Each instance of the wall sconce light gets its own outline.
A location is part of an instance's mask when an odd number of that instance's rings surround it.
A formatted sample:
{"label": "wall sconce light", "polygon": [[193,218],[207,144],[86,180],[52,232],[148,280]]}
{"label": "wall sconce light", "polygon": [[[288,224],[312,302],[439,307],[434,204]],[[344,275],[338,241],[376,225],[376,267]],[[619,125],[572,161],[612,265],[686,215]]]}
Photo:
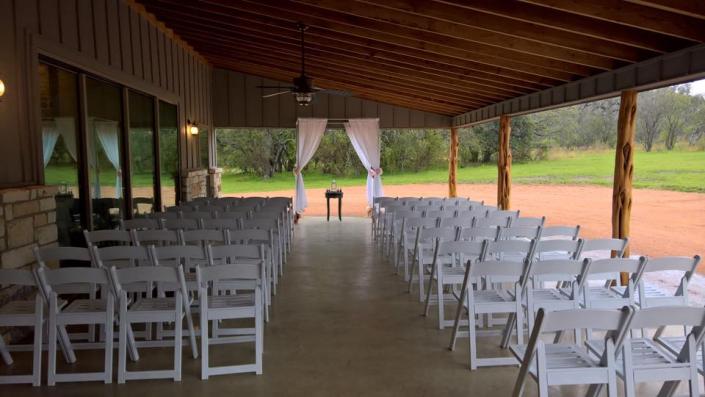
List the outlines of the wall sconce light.
{"label": "wall sconce light", "polygon": [[5,91],[5,85],[3,81],[1,79],[0,82],[0,100],[1,102],[3,95],[4,97]]}
{"label": "wall sconce light", "polygon": [[192,121],[187,120],[187,132],[191,134],[192,135],[197,135],[199,134],[199,130],[195,122],[190,122]]}

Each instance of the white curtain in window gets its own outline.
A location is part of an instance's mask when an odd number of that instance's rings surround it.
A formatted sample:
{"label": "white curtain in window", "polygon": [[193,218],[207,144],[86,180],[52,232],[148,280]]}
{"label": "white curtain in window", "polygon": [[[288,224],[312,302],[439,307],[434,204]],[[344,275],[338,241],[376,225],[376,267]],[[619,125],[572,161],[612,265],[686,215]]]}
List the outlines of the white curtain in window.
{"label": "white curtain in window", "polygon": [[45,169],[51,158],[55,148],[57,142],[59,137],[59,133],[54,122],[52,121],[44,121],[42,125],[42,132],[43,154],[43,161]]}
{"label": "white curtain in window", "polygon": [[303,118],[299,118],[297,122],[298,127],[297,138],[296,164],[294,169],[296,186],[295,209],[296,213],[301,213],[306,208],[308,203],[302,173],[303,169],[313,156],[319,145],[326,128],[327,119]]}
{"label": "white curtain in window", "polygon": [[118,123],[115,121],[111,121],[95,120],[94,123],[96,134],[101,144],[108,159],[116,170],[115,195],[116,198],[120,198],[122,193],[121,188],[122,170],[121,172],[120,161],[119,134]]}
{"label": "white curtain in window", "polygon": [[75,126],[75,122],[74,118],[70,117],[59,117],[55,119],[56,126],[59,134],[62,138],[65,146],[70,155],[75,162],[77,162],[76,131]]}
{"label": "white curtain in window", "polygon": [[383,171],[380,167],[380,138],[379,119],[351,119],[344,124],[346,131],[357,154],[368,173],[367,180],[367,196],[368,206],[372,209],[375,197],[383,196],[381,176]]}

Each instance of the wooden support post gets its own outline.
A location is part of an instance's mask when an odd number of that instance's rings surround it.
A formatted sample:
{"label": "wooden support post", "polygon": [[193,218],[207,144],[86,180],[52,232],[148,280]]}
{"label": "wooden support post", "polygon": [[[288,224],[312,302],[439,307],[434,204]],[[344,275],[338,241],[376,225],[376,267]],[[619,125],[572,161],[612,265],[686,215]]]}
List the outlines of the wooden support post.
{"label": "wooden support post", "polygon": [[510,208],[511,196],[511,173],[512,157],[510,145],[511,125],[511,117],[503,114],[500,118],[499,133],[498,131],[499,140],[497,161],[498,169],[497,192],[497,205],[499,209],[506,210]]}
{"label": "wooden support post", "polygon": [[459,139],[458,132],[457,128],[453,127],[450,131],[450,141],[449,164],[449,171],[448,184],[449,190],[448,197],[457,197],[457,178],[458,156]]}
{"label": "wooden support post", "polygon": [[[630,230],[630,219],[632,203],[632,188],[635,134],[637,103],[637,92],[633,90],[622,91],[619,114],[613,188],[612,207],[612,237],[617,238],[628,238]],[[622,273],[620,278],[623,285],[628,283],[629,273]],[[629,247],[626,248],[625,256],[629,256]]]}

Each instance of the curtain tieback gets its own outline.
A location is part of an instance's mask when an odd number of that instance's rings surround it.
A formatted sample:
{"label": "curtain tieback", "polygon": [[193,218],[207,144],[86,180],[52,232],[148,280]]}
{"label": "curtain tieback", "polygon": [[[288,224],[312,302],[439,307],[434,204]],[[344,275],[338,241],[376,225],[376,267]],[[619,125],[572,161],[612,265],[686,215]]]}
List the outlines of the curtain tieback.
{"label": "curtain tieback", "polygon": [[383,173],[382,167],[378,168],[371,167],[368,171],[369,175],[373,178],[374,178],[377,176],[381,176]]}
{"label": "curtain tieback", "polygon": [[293,174],[295,175],[299,175],[301,172],[300,168],[297,166],[295,166],[293,170]]}

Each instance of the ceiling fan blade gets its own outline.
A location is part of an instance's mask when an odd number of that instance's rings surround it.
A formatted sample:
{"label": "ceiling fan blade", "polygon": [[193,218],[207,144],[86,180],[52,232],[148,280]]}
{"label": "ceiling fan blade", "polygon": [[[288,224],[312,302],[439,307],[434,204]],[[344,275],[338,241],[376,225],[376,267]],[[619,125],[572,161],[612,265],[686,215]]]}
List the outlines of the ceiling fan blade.
{"label": "ceiling fan blade", "polygon": [[316,92],[319,93],[323,93],[340,96],[351,96],[352,94],[351,92],[339,90],[315,88]]}
{"label": "ceiling fan blade", "polygon": [[292,89],[295,87],[291,86],[256,86],[256,88],[273,89]]}
{"label": "ceiling fan blade", "polygon": [[282,91],[270,94],[264,95],[263,94],[262,98],[268,98],[276,96],[283,94],[291,93],[293,91],[289,90],[285,90],[287,91]]}

